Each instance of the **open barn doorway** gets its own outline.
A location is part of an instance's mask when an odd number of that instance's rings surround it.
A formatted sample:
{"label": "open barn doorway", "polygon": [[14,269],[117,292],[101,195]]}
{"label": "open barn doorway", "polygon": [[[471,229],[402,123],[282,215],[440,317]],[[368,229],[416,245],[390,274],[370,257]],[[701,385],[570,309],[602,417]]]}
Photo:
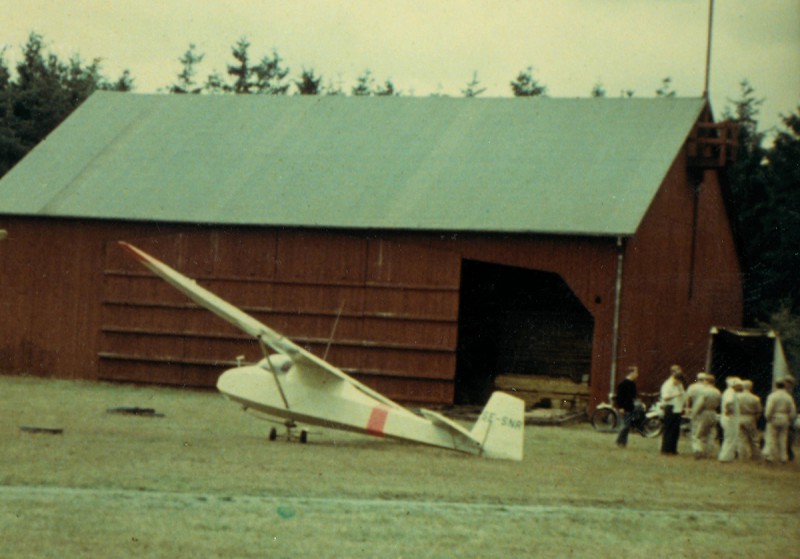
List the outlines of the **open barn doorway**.
{"label": "open barn doorway", "polygon": [[753,392],[764,401],[772,390],[775,381],[790,375],[781,339],[775,331],[768,329],[740,329],[712,327],[710,337],[706,367],[706,371],[711,373],[716,377],[717,387],[724,391],[726,384],[725,379],[730,375],[753,381]]}
{"label": "open barn doorway", "polygon": [[458,342],[455,399],[457,404],[484,404],[494,388],[496,378],[501,375],[530,376],[587,384],[591,363],[594,322],[592,316],[558,274],[463,259],[460,293]]}

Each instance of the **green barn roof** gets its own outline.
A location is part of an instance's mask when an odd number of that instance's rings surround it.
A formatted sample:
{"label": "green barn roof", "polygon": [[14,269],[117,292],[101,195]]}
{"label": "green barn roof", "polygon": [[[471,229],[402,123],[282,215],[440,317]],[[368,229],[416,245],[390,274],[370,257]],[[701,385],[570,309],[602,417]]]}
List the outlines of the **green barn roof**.
{"label": "green barn roof", "polygon": [[162,95],[97,92],[0,181],[0,214],[215,224],[456,231],[517,232],[593,235],[633,235],[670,167],[706,104],[703,99],[395,98]]}

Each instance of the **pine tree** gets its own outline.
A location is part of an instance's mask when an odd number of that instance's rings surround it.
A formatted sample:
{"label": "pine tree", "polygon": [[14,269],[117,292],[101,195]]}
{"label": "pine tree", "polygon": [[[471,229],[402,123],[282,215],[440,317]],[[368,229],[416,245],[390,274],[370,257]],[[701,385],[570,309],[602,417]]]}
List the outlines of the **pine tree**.
{"label": "pine tree", "polygon": [[299,81],[295,81],[294,83],[297,89],[297,93],[300,95],[317,95],[321,94],[323,89],[321,85],[322,77],[317,77],[313,70],[309,70],[303,69],[301,76]]}
{"label": "pine tree", "polygon": [[182,94],[198,94],[202,92],[203,87],[195,82],[196,66],[201,63],[205,56],[203,53],[197,54],[195,44],[190,44],[188,49],[179,60],[182,66],[182,70],[178,75],[178,82],[168,87],[169,93]]}
{"label": "pine tree", "polygon": [[604,87],[601,82],[597,82],[593,87],[590,93],[591,97],[598,98],[602,98],[606,97],[606,91]]}
{"label": "pine tree", "polygon": [[480,95],[486,91],[486,88],[479,88],[480,82],[478,79],[478,74],[476,70],[473,74],[472,80],[466,84],[466,88],[461,90],[462,95],[469,98],[476,97]]}
{"label": "pine tree", "polygon": [[133,87],[133,79],[127,69],[115,82],[108,82],[101,73],[100,60],[96,58],[90,64],[84,64],[79,56],[75,55],[65,62],[52,53],[47,53],[43,37],[32,31],[22,49],[22,59],[16,66],[16,76],[12,74],[4,59],[5,51],[0,51],[0,176],[6,172],[31,149],[54,129],[75,109],[96,90],[130,91]]}
{"label": "pine tree", "polygon": [[510,82],[512,92],[515,97],[527,97],[542,96],[546,95],[547,88],[536,80],[533,76],[533,70],[532,66],[528,66],[525,70],[520,71],[518,75],[514,81]]}
{"label": "pine tree", "polygon": [[370,70],[365,70],[357,79],[356,85],[351,90],[351,94],[354,96],[368,96],[373,95],[374,79]]}
{"label": "pine tree", "polygon": [[762,292],[763,282],[761,275],[764,270],[760,261],[763,248],[763,217],[766,212],[767,169],[763,164],[765,152],[762,146],[764,135],[758,131],[758,118],[759,107],[763,101],[755,97],[754,90],[746,79],[741,82],[740,99],[733,101],[733,107],[727,107],[723,114],[724,119],[737,125],[738,131],[738,147],[736,160],[729,170],[732,212],[740,249],[740,258],[743,274],[745,314],[746,322],[751,323],[757,318],[766,318],[768,314],[759,308],[762,301],[766,300]]}
{"label": "pine tree", "polygon": [[251,81],[254,71],[249,62],[249,51],[250,43],[246,38],[242,37],[232,48],[232,55],[237,63],[227,65],[227,73],[234,78],[233,84],[223,84],[223,90],[227,92],[232,92],[238,94],[250,94],[255,84]]}
{"label": "pine tree", "polygon": [[279,95],[285,95],[288,91],[290,84],[284,81],[288,75],[290,70],[282,66],[283,60],[274,48],[271,56],[263,56],[260,63],[253,67],[253,74],[255,78],[254,84],[255,92],[260,94]]}
{"label": "pine tree", "polygon": [[676,96],[676,92],[672,87],[672,78],[668,76],[663,79],[660,87],[656,91],[656,96],[666,98],[673,98]]}
{"label": "pine tree", "polygon": [[371,70],[365,70],[363,74],[358,77],[356,84],[351,90],[352,96],[396,96],[401,95],[390,80],[386,80],[382,86],[377,86]]}

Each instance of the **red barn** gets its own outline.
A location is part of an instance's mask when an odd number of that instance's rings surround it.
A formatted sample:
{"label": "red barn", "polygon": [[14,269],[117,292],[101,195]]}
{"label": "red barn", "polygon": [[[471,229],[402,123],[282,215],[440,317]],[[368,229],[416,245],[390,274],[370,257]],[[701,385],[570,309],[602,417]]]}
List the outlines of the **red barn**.
{"label": "red barn", "polygon": [[526,391],[531,402],[546,395],[592,405],[607,398],[621,367],[639,364],[642,390],[655,390],[674,361],[691,372],[703,367],[710,325],[740,326],[742,310],[740,271],[720,177],[728,156],[724,127],[714,125],[704,99],[482,99],[136,95],[98,92],[0,181],[0,227],[9,232],[0,249],[0,371],[64,377],[207,386],[240,355],[255,361],[259,348],[218,318],[194,306],[125,256],[115,241],[127,239],[186,274],[393,399],[430,403],[480,402],[494,385]]}

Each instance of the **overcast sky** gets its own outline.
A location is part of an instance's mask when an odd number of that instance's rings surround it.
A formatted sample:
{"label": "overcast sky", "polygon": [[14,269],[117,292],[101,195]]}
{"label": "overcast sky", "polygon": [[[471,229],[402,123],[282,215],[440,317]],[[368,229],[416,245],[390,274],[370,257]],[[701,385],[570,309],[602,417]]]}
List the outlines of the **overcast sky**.
{"label": "overcast sky", "polygon": [[[181,68],[178,60],[192,42],[207,56],[198,69],[201,80],[215,70],[224,73],[233,44],[241,37],[249,39],[254,60],[277,50],[295,78],[305,67],[348,90],[367,68],[380,82],[389,78],[402,93],[421,96],[437,93],[458,96],[476,70],[486,96],[510,96],[509,82],[528,65],[552,97],[588,96],[595,83],[602,83],[609,96],[619,96],[623,90],[634,90],[637,97],[651,96],[668,75],[678,96],[699,96],[703,93],[709,0],[225,0],[0,0],[0,45],[6,45],[6,60],[14,62],[30,31],[41,33],[52,51],[65,58],[78,53],[85,61],[101,57],[105,76],[114,79],[126,68],[133,74],[137,92],[155,92],[173,83]],[[800,0],[715,0],[710,94],[715,114],[721,114],[729,99],[739,97],[739,82],[746,77],[765,100],[761,113],[762,128],[777,124],[779,113],[790,114],[800,103]]]}

